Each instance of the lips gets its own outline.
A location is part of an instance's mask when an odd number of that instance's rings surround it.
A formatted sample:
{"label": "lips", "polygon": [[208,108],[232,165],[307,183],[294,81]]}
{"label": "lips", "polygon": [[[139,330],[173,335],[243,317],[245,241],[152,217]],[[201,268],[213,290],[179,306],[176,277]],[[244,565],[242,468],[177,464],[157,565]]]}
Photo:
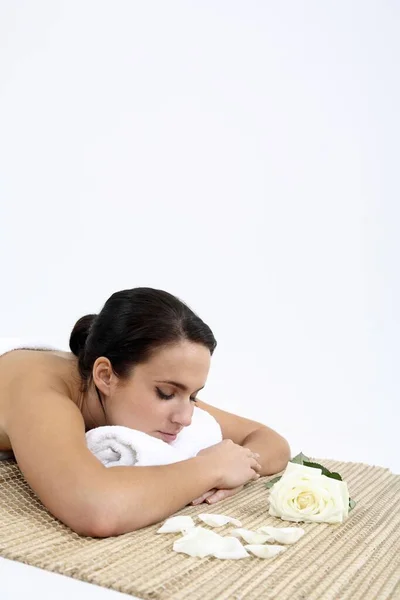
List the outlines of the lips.
{"label": "lips", "polygon": [[163,437],[164,441],[170,442],[175,440],[177,436],[177,433],[172,434],[165,432],[159,431],[160,435]]}

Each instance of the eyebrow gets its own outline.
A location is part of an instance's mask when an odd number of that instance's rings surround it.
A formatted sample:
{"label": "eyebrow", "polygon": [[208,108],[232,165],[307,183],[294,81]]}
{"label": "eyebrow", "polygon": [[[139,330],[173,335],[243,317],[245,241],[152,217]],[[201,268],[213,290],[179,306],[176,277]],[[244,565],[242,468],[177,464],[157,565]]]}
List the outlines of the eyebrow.
{"label": "eyebrow", "polygon": [[[188,388],[184,384],[177,382],[169,380],[155,380],[160,383],[165,383],[173,385],[180,389],[184,391],[188,391]],[[206,386],[202,386],[202,387],[198,389],[195,393],[196,393],[204,388]]]}

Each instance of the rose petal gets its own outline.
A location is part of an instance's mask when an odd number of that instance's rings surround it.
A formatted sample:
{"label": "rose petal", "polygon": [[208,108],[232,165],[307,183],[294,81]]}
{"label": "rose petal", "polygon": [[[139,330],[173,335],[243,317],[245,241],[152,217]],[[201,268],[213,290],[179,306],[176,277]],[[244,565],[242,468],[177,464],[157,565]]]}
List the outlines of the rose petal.
{"label": "rose petal", "polygon": [[213,557],[221,559],[239,559],[249,557],[249,555],[246,551],[244,547],[236,537],[227,536],[222,538],[223,542],[220,549],[216,552],[213,553]]}
{"label": "rose petal", "polygon": [[282,552],[283,552],[287,549],[283,546],[273,545],[252,544],[250,545],[245,545],[244,548],[252,553],[256,556],[260,558],[271,558]]}
{"label": "rose petal", "polygon": [[203,513],[198,515],[198,518],[208,525],[212,527],[220,527],[228,523],[232,523],[237,527],[241,527],[242,523],[238,520],[234,518],[225,515],[219,514],[215,514]]}
{"label": "rose petal", "polygon": [[196,527],[191,529],[182,537],[174,542],[173,547],[173,551],[185,553],[191,556],[198,557],[204,557],[211,554],[215,551],[219,550],[221,546],[220,540],[221,536],[211,531],[201,527]]}
{"label": "rose petal", "polygon": [[278,528],[270,526],[261,526],[257,531],[265,534],[270,536],[271,541],[275,541],[281,544],[293,544],[301,538],[304,534],[305,530],[299,527]]}
{"label": "rose petal", "polygon": [[258,545],[263,544],[269,540],[273,541],[273,538],[269,535],[265,533],[255,532],[254,531],[242,528],[231,530],[230,534],[235,537],[242,538],[248,543],[246,544]]}
{"label": "rose petal", "polygon": [[184,532],[189,530],[195,527],[195,524],[193,520],[190,516],[176,516],[168,519],[165,522],[157,532],[158,533],[169,533]]}
{"label": "rose petal", "polygon": [[231,537],[223,537],[214,532],[201,527],[196,527],[189,530],[186,535],[174,542],[173,547],[174,551],[184,553],[194,557],[204,557],[209,555],[223,559],[237,559],[249,556],[242,545],[237,538]]}

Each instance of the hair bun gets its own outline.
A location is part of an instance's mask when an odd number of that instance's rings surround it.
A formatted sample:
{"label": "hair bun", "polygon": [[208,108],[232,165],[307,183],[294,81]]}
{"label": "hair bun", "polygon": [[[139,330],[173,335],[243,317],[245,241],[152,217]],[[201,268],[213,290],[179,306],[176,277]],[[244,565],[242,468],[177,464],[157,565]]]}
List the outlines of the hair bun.
{"label": "hair bun", "polygon": [[91,327],[93,323],[97,316],[96,314],[89,314],[80,318],[76,323],[71,333],[69,342],[69,346],[73,354],[77,356],[81,353],[85,346],[86,341]]}

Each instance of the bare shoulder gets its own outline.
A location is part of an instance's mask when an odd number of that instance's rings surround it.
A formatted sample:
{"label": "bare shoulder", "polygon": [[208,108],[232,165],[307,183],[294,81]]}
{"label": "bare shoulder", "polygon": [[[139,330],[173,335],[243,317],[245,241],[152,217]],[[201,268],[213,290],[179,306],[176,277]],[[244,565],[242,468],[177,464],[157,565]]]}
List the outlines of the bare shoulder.
{"label": "bare shoulder", "polygon": [[[85,426],[83,415],[72,399],[70,387],[57,366],[37,355],[37,353],[28,351],[27,356],[22,353],[14,358],[13,364],[9,366],[8,377],[8,385],[5,396],[8,401],[4,402],[2,420],[4,429],[12,444],[12,448],[15,453],[15,444],[18,445],[20,432],[27,432],[30,426],[35,427],[37,433],[43,432],[43,442],[46,446],[46,438],[51,437],[51,429],[61,428],[61,433],[66,422],[69,434],[84,442]],[[24,442],[23,449],[27,448],[28,444]],[[54,428],[49,424],[54,422]]]}
{"label": "bare shoulder", "polygon": [[2,400],[5,404],[7,410],[7,404],[11,409],[16,395],[21,395],[28,398],[30,390],[40,387],[42,390],[46,388],[54,390],[67,395],[73,396],[69,374],[70,374],[72,361],[69,353],[56,352],[46,352],[27,350],[16,350],[0,357],[0,412]]}
{"label": "bare shoulder", "polygon": [[45,404],[41,400],[52,394],[55,411],[58,406],[58,401],[68,402],[77,409],[73,383],[70,376],[71,369],[68,365],[68,361],[52,353],[19,350],[3,355],[0,359],[0,449],[9,449],[9,422],[15,417],[19,418],[28,411],[41,410],[45,409]]}
{"label": "bare shoulder", "polygon": [[71,353],[54,350],[17,349],[6,353],[0,356],[0,371],[1,379],[8,381],[12,379],[18,380],[22,378],[41,376],[54,377],[66,368],[67,363],[71,363],[75,360]]}

